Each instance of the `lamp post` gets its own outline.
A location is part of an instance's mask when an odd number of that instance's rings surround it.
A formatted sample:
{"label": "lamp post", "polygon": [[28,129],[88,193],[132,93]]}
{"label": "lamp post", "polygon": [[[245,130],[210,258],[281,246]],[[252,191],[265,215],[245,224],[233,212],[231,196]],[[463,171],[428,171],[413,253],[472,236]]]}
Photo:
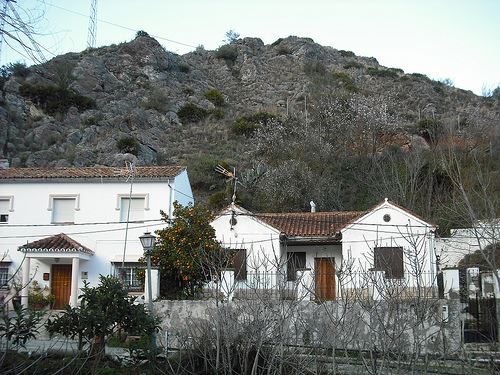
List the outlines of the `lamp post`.
{"label": "lamp post", "polygon": [[[155,242],[156,237],[149,232],[145,232],[142,236],[139,237],[141,244],[143,248],[147,264],[147,276],[148,298],[148,309],[151,316],[153,316],[152,286],[151,277],[151,255]],[[154,329],[151,335],[151,341],[152,349],[155,350],[156,348],[156,337]]]}

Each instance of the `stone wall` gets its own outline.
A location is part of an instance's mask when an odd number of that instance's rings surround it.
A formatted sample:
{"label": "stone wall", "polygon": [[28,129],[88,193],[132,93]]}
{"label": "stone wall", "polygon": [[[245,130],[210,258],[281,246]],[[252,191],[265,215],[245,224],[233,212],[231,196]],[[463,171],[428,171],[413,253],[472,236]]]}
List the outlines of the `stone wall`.
{"label": "stone wall", "polygon": [[203,301],[160,301],[155,303],[155,312],[161,317],[162,341],[168,336],[168,346],[172,348],[201,345],[202,340],[212,346],[216,339],[216,332],[227,341],[248,340],[250,334],[257,340],[263,340],[272,344],[282,343],[330,348],[358,350],[379,350],[410,353],[455,355],[461,348],[460,302],[455,300],[423,300],[418,303],[404,302],[392,303],[372,301],[347,302],[343,301],[326,302],[319,304],[314,302],[276,301],[263,300],[222,302],[211,300]]}

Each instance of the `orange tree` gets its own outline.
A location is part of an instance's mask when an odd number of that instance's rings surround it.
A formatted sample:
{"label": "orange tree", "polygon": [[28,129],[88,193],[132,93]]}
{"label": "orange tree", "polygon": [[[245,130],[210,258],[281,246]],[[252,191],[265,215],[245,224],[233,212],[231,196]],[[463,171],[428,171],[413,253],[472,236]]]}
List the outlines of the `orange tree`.
{"label": "orange tree", "polygon": [[221,252],[221,245],[215,238],[215,231],[210,224],[213,216],[207,209],[197,205],[183,206],[174,201],[174,209],[173,218],[169,218],[165,213],[161,211],[162,219],[171,223],[169,227],[156,231],[158,238],[151,257],[151,263],[159,268],[160,276],[160,289],[162,296],[191,298],[201,291],[202,286],[216,270],[216,264]]}

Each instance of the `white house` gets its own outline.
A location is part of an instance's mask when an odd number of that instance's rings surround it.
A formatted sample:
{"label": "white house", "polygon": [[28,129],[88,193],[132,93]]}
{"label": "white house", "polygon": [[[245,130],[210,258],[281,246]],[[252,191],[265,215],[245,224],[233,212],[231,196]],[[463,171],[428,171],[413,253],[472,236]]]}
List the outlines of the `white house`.
{"label": "white house", "polygon": [[440,261],[440,265],[443,275],[443,287],[446,298],[462,298],[462,299],[482,297],[500,297],[500,288],[493,271],[500,275],[500,226],[497,220],[496,222],[478,222],[476,226],[472,228],[451,229],[450,236],[436,239],[436,252]]}
{"label": "white house", "polygon": [[348,289],[363,288],[370,297],[380,298],[381,289],[373,288],[373,284],[388,283],[404,284],[411,287],[418,285],[434,291],[436,272],[434,245],[434,226],[410,211],[386,200],[366,211],[353,211],[286,213],[252,213],[235,205],[227,207],[212,222],[217,238],[225,247],[234,250],[234,281],[229,283],[232,291],[230,297],[235,297],[246,289],[274,288],[292,290],[293,297],[303,297],[322,300],[333,300]]}
{"label": "white house", "polygon": [[[194,202],[186,168],[178,166],[150,166],[131,169],[110,167],[68,168],[0,168],[0,280],[4,285],[13,274],[13,281],[22,286],[21,296],[23,305],[28,304],[28,286],[36,280],[42,288],[47,287],[56,297],[55,308],[59,308],[68,303],[75,307],[80,288],[86,280],[92,286],[98,283],[99,275],[126,275],[128,287],[141,293],[135,270],[143,251],[138,237],[147,231],[151,232],[167,225],[160,220],[160,209],[171,215],[174,200],[184,205]],[[154,294],[159,291],[152,277]]]}

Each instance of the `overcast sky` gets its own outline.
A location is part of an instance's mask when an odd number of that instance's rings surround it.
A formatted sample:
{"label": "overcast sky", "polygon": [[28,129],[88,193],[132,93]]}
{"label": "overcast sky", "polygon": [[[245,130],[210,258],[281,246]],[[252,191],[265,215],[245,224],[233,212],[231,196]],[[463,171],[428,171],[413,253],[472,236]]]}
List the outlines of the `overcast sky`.
{"label": "overcast sky", "polygon": [[[407,73],[420,72],[434,79],[451,78],[455,86],[481,94],[484,87],[492,89],[500,84],[500,0],[312,0],[308,1],[282,0],[185,0],[181,1],[153,0],[98,0],[97,47],[132,40],[136,30],[144,30],[153,35],[170,51],[182,54],[193,50],[196,45],[203,45],[207,49],[214,49],[221,45],[226,31],[233,28],[243,37],[260,37],[267,45],[279,38],[294,35],[312,38],[318,43],[336,48],[354,51],[358,55],[375,57],[382,65],[404,69]],[[71,51],[80,51],[86,48],[91,0],[17,0],[16,4],[22,17],[27,17],[25,10],[35,16],[42,16],[35,29],[41,34],[35,37],[48,50],[44,53],[47,57]],[[0,64],[22,60],[31,65],[30,60],[18,54],[3,43]]]}

